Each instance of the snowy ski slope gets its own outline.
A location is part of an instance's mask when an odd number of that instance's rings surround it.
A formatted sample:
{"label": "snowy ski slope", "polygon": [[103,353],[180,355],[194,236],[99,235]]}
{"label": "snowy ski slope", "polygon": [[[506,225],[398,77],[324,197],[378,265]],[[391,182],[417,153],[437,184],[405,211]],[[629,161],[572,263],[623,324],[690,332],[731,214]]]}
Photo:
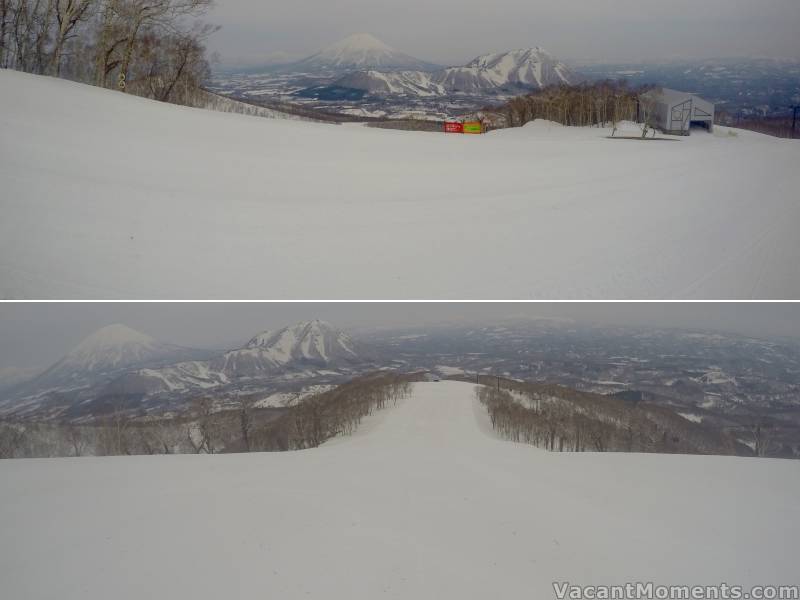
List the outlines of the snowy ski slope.
{"label": "snowy ski slope", "polygon": [[4,597],[19,599],[262,598],[352,600],[384,598],[554,598],[551,581],[606,585],[640,581],[667,584],[799,584],[796,559],[800,534],[800,465],[795,461],[717,457],[604,454],[554,454],[493,438],[471,383],[416,383],[411,397],[369,419],[353,437],[336,439],[315,450],[273,454],[131,457],[0,461],[0,576]]}
{"label": "snowy ski slope", "polygon": [[800,298],[800,235],[796,234],[800,216],[800,143],[741,131],[733,138],[726,129],[673,142],[613,141],[604,130],[563,128],[545,123],[478,136],[456,136],[275,120],[184,108],[50,78],[0,70],[0,298],[295,299],[468,298],[473,299]]}

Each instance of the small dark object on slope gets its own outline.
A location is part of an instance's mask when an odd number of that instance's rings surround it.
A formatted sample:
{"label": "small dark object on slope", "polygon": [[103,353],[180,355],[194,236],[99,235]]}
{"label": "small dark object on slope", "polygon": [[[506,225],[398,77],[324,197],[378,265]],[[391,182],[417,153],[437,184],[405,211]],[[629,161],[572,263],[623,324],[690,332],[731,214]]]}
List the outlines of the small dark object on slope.
{"label": "small dark object on slope", "polygon": [[650,141],[665,141],[676,142],[681,140],[669,138],[643,138],[640,136],[606,136],[606,139],[625,140]]}

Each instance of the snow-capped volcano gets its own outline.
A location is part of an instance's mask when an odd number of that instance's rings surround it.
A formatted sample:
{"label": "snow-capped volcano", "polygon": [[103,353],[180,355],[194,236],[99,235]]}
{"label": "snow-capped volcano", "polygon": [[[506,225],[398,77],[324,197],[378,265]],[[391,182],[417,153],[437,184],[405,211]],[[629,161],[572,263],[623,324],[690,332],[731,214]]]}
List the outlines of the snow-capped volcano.
{"label": "snow-capped volcano", "polygon": [[296,70],[317,70],[321,69],[340,70],[360,70],[373,68],[390,70],[397,69],[410,69],[429,70],[437,67],[436,66],[396,50],[369,33],[355,33],[294,64],[290,66]]}
{"label": "snow-capped volcano", "polygon": [[13,411],[21,407],[28,411],[37,409],[57,397],[63,401],[66,396],[77,398],[82,390],[93,389],[104,385],[124,372],[148,366],[158,366],[177,360],[199,357],[205,353],[162,342],[122,324],[113,324],[99,329],[84,339],[57,362],[37,376],[8,391],[3,403],[5,409]]}
{"label": "snow-capped volcano", "polygon": [[122,324],[112,324],[96,331],[84,339],[45,374],[68,370],[89,373],[100,371],[111,370],[144,362],[170,351],[174,348],[160,343],[151,337]]}
{"label": "snow-capped volcano", "polygon": [[577,82],[578,78],[567,66],[540,47],[535,47],[479,56],[464,66],[447,68],[432,72],[414,71],[384,72],[373,70],[351,74],[336,81],[336,85],[364,90],[375,95],[411,95],[420,96],[443,95],[456,93],[475,94],[528,91],[562,83],[569,84]]}

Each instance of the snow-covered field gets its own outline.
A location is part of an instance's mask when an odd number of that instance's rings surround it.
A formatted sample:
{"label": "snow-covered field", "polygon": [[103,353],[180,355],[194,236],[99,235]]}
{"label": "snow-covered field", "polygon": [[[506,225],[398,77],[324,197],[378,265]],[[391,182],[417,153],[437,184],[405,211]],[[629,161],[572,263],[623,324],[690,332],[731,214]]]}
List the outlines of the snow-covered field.
{"label": "snow-covered field", "polygon": [[568,129],[541,123],[482,136],[461,136],[276,120],[177,107],[55,79],[0,70],[0,297],[11,298],[462,298],[800,298],[800,235],[796,234],[800,216],[800,144],[750,133],[702,135],[671,142],[614,141],[599,129]]}
{"label": "snow-covered field", "polygon": [[800,463],[789,461],[712,457],[605,454],[553,454],[494,438],[469,383],[417,383],[411,397],[371,418],[353,438],[339,438],[315,450],[274,454],[22,460],[0,461],[0,579],[3,597],[18,599],[265,598],[345,600],[385,598],[553,598],[552,580],[578,584],[619,584],[640,581],[662,584],[796,584],[800,513]]}

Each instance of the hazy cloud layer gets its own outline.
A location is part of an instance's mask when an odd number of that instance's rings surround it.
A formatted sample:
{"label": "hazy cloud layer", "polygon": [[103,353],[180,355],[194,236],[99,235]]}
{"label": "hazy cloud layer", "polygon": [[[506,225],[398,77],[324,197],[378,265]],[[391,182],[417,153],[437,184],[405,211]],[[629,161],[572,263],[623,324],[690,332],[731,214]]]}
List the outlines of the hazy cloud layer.
{"label": "hazy cloud layer", "polygon": [[219,0],[209,19],[223,27],[210,45],[221,54],[225,63],[240,60],[256,62],[278,51],[304,56],[349,34],[362,31],[371,32],[400,51],[443,64],[460,64],[481,53],[540,45],[562,58],[629,61],[684,57],[766,56],[800,58],[800,2],[796,0],[502,0],[487,3],[470,0],[336,0],[275,1]]}
{"label": "hazy cloud layer", "polygon": [[105,325],[121,322],[163,341],[194,347],[227,348],[244,342],[256,332],[318,317],[344,329],[354,330],[383,326],[421,325],[454,322],[485,324],[516,317],[565,317],[588,323],[681,328],[726,331],[761,337],[791,336],[800,337],[800,304],[763,304],[555,303],[486,303],[464,304],[442,303],[375,303],[363,304],[341,303],[238,303],[234,304],[216,303],[10,303],[0,305],[0,366],[37,367],[52,363],[87,335]]}

